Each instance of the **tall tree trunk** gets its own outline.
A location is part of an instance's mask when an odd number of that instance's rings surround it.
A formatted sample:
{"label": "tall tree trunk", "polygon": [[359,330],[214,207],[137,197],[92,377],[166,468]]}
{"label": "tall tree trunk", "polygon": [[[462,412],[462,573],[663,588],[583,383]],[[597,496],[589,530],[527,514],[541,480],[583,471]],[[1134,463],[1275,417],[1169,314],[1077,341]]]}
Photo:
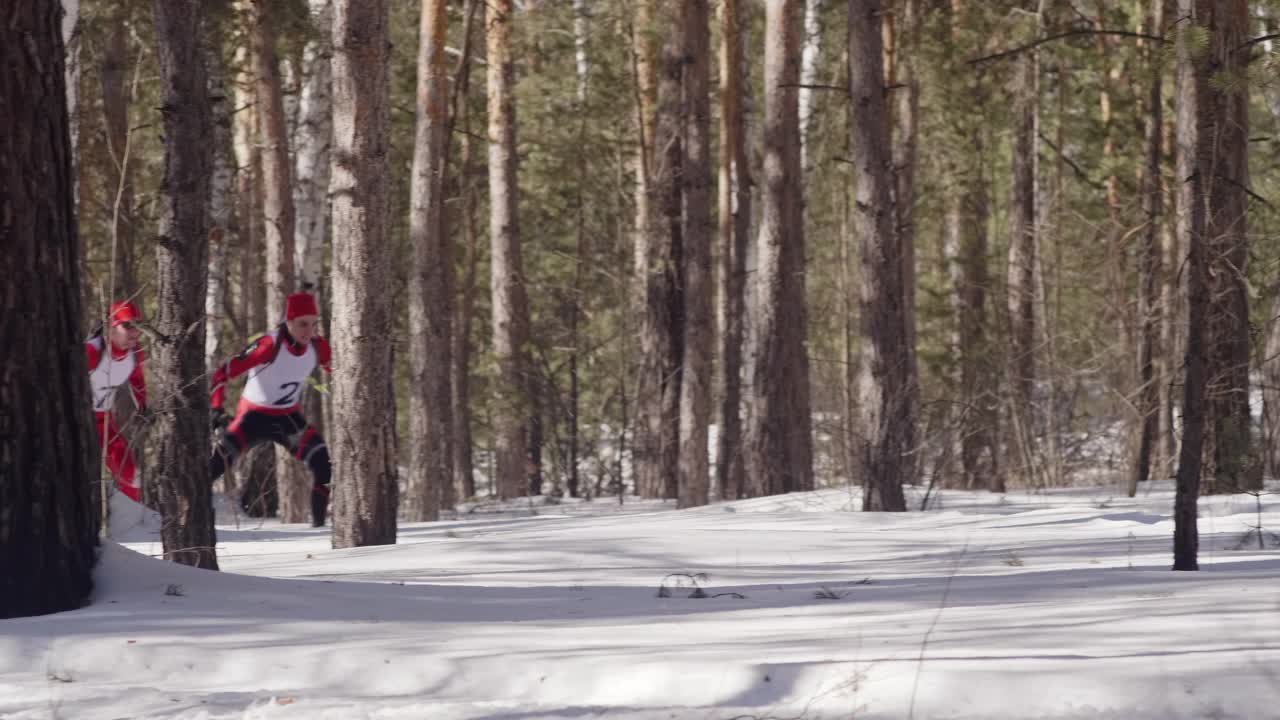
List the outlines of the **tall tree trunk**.
{"label": "tall tree trunk", "polygon": [[[913,419],[919,415],[919,391],[916,349],[915,246],[915,178],[920,84],[916,76],[914,55],[919,52],[920,21],[917,0],[900,0],[897,9],[892,72],[888,86],[898,88],[889,95],[893,102],[890,108],[895,221],[902,261],[903,317],[906,335],[905,349],[908,377],[906,411]],[[903,440],[907,443],[903,482],[914,482],[918,478],[920,455],[916,450],[915,430],[912,424],[910,437]]]}
{"label": "tall tree trunk", "polygon": [[[1163,75],[1158,46],[1152,44],[1146,52],[1150,75],[1147,114],[1145,121],[1146,166],[1143,175],[1143,209],[1146,220],[1139,263],[1139,290],[1138,315],[1141,329],[1138,356],[1138,373],[1140,381],[1136,443],[1137,454],[1132,465],[1128,491],[1130,497],[1135,497],[1139,483],[1147,481],[1151,473],[1153,452],[1158,455],[1157,440],[1160,380],[1156,372],[1156,359],[1162,352],[1158,345],[1158,334],[1161,314],[1159,277],[1162,271],[1161,265],[1160,230],[1162,214]],[[1163,0],[1151,0],[1148,18],[1149,33],[1156,36],[1163,30]]]}
{"label": "tall tree trunk", "polygon": [[1188,283],[1189,301],[1183,406],[1183,432],[1176,479],[1174,546],[1173,570],[1198,570],[1198,548],[1197,507],[1200,488],[1207,412],[1208,356],[1206,323],[1210,301],[1206,247],[1205,184],[1200,165],[1208,138],[1201,134],[1202,130],[1209,131],[1207,106],[1204,95],[1208,92],[1207,57],[1196,51],[1191,34],[1193,22],[1202,23],[1208,19],[1200,15],[1202,0],[1178,0],[1178,16],[1192,19],[1178,25],[1176,114],[1177,136],[1177,177],[1180,181],[1176,231],[1188,248]]}
{"label": "tall tree trunk", "polygon": [[1249,406],[1250,334],[1247,277],[1249,255],[1246,223],[1248,200],[1248,123],[1247,54],[1240,49],[1249,38],[1248,0],[1224,0],[1220,2],[1201,1],[1197,21],[1208,27],[1210,39],[1208,72],[1212,76],[1206,93],[1199,98],[1203,105],[1199,169],[1204,181],[1207,207],[1205,232],[1209,250],[1209,366],[1212,370],[1208,395],[1213,467],[1207,492],[1234,492],[1243,489],[1261,489],[1261,474],[1252,470],[1251,420]]}
{"label": "tall tree trunk", "polygon": [[165,170],[161,190],[157,252],[157,276],[158,302],[152,370],[156,390],[152,394],[158,415],[155,471],[161,487],[162,541],[166,559],[202,568],[218,569],[212,502],[204,450],[209,447],[208,414],[208,383],[204,379],[204,334],[202,328],[209,221],[208,208],[212,163],[213,133],[201,40],[201,3],[197,0],[154,0],[158,60],[160,65],[165,146]]}
{"label": "tall tree trunk", "polygon": [[860,240],[862,280],[861,310],[863,335],[858,392],[861,419],[860,476],[864,482],[863,510],[900,512],[906,509],[902,486],[911,461],[907,456],[914,438],[915,420],[910,402],[912,379],[910,372],[904,302],[902,245],[896,227],[888,111],[884,91],[882,36],[878,20],[881,10],[880,0],[851,0],[849,8],[849,62],[850,96],[854,111],[849,155],[854,171],[853,234]]}
{"label": "tall tree trunk", "polygon": [[586,223],[585,182],[587,167],[587,99],[590,64],[588,55],[589,11],[586,0],[573,0],[575,60],[578,81],[576,98],[579,117],[578,144],[575,161],[577,174],[582,179],[575,187],[575,248],[570,325],[570,356],[568,360],[568,370],[570,378],[568,418],[568,434],[567,485],[569,497],[580,497],[580,423],[581,395],[579,361],[584,349],[581,329],[585,315],[585,269],[589,260],[589,246]]}
{"label": "tall tree trunk", "polygon": [[1016,59],[1018,76],[1015,101],[1012,158],[1012,182],[1010,199],[1007,280],[1007,313],[1009,325],[1009,375],[1013,391],[1008,401],[1011,440],[1009,469],[1020,463],[1029,482],[1039,484],[1033,408],[1036,369],[1035,365],[1036,299],[1035,270],[1037,263],[1036,151],[1038,127],[1037,64],[1034,51]]}
{"label": "tall tree trunk", "polygon": [[684,100],[686,118],[683,170],[683,193],[685,198],[684,263],[684,327],[679,426],[679,464],[678,507],[689,507],[708,503],[710,478],[708,454],[714,331],[712,258],[711,248],[713,227],[711,211],[710,52],[709,12],[706,0],[683,0],[683,11],[685,72],[684,77]]}
{"label": "tall tree trunk", "polygon": [[722,384],[716,473],[719,495],[722,500],[732,500],[743,496],[745,472],[742,449],[742,363],[745,313],[746,251],[749,240],[751,213],[751,179],[743,105],[744,86],[750,76],[745,52],[746,28],[742,0],[724,0],[720,8],[721,31],[720,64],[721,81],[719,190],[720,272],[718,280],[720,304],[720,364]]}
{"label": "tall tree trunk", "polygon": [[456,318],[453,324],[452,352],[453,452],[453,484],[455,500],[464,500],[476,496],[472,447],[470,393],[470,363],[472,355],[471,335],[474,321],[479,242],[475,158],[469,99],[470,93],[472,27],[478,0],[467,0],[464,11],[463,56],[455,86],[451,116],[455,124],[461,114],[463,131],[461,141],[461,209],[458,220],[464,245],[463,276]]}
{"label": "tall tree trunk", "polygon": [[803,41],[801,57],[800,87],[798,91],[798,104],[800,135],[801,168],[807,173],[811,167],[809,152],[809,138],[814,110],[814,94],[818,76],[818,67],[821,60],[822,40],[822,15],[826,0],[804,0]]}
{"label": "tall tree trunk", "polygon": [[645,457],[649,464],[636,468],[640,495],[652,498],[677,498],[678,492],[681,381],[684,307],[682,293],[684,272],[682,207],[684,154],[681,111],[683,70],[681,14],[675,0],[654,3],[654,24],[649,30],[662,39],[657,64],[656,107],[653,134],[654,151],[648,182],[646,233],[645,314],[641,335],[645,379],[637,387],[639,408],[646,429],[636,437],[648,442]]}
{"label": "tall tree trunk", "polygon": [[453,311],[453,264],[450,239],[444,232],[443,201],[446,145],[449,119],[448,90],[449,79],[444,59],[448,25],[446,0],[422,0],[418,63],[417,114],[412,173],[410,228],[412,263],[409,286],[410,419],[410,435],[407,516],[410,521],[437,521],[446,487],[452,480],[451,349]]}
{"label": "tall tree trunk", "polygon": [[395,543],[398,488],[391,342],[394,326],[389,286],[392,275],[389,224],[388,134],[390,101],[389,68],[389,20],[386,0],[335,0],[332,39],[334,150],[332,155],[333,221],[332,331],[334,360],[332,445],[337,482],[334,494],[333,547],[340,548]]}
{"label": "tall tree trunk", "polygon": [[488,150],[490,196],[491,272],[493,346],[498,368],[495,429],[498,498],[508,499],[525,495],[527,448],[525,434],[527,415],[530,409],[529,362],[528,355],[529,315],[524,278],[519,221],[518,157],[516,147],[517,132],[514,98],[514,68],[510,43],[514,8],[511,0],[496,0],[486,3],[488,105],[489,109]]}
{"label": "tall tree trunk", "polygon": [[206,30],[206,44],[204,50],[208,75],[208,83],[213,129],[213,170],[210,182],[210,223],[208,281],[205,303],[205,371],[211,374],[223,357],[222,330],[227,296],[227,250],[231,240],[231,217],[234,200],[233,187],[236,171],[232,145],[232,100],[227,93],[221,34],[213,31],[216,24],[210,23]]}
{"label": "tall tree trunk", "polygon": [[109,201],[111,205],[112,282],[109,295],[112,301],[129,297],[138,290],[134,274],[134,245],[135,231],[133,214],[134,198],[132,178],[133,153],[128,113],[130,94],[128,53],[130,28],[128,5],[121,4],[113,8],[110,27],[102,50],[101,71],[102,105],[108,150],[112,171],[108,176]]}
{"label": "tall tree trunk", "polygon": [[[808,361],[806,350],[805,258],[799,154],[799,135],[796,85],[799,78],[801,3],[797,0],[771,0],[767,3],[764,69],[764,184],[761,224],[757,240],[756,290],[748,311],[755,345],[750,387],[752,408],[747,426],[747,482],[751,495],[766,495],[813,489],[813,461]],[[877,78],[877,95],[883,90]]]}
{"label": "tall tree trunk", "polygon": [[630,320],[640,336],[640,359],[636,366],[636,409],[632,448],[634,490],[638,495],[649,496],[657,483],[659,438],[650,434],[650,421],[659,412],[660,388],[655,361],[644,348],[657,344],[655,339],[644,340],[648,325],[648,301],[652,228],[650,224],[655,211],[650,205],[652,176],[655,162],[654,137],[657,121],[657,51],[654,0],[636,0],[632,27],[632,52],[635,83],[638,146],[635,159],[635,231],[633,253],[633,299],[634,315]]}
{"label": "tall tree trunk", "polygon": [[79,248],[74,210],[74,183],[64,46],[58,23],[62,11],[56,0],[19,3],[7,12],[0,33],[0,125],[6,129],[0,136],[0,236],[5,238],[0,267],[0,341],[6,349],[5,371],[0,376],[0,460],[0,557],[0,619],[44,614],[80,608],[89,601],[99,525],[94,438],[87,411],[90,401],[88,372],[79,343],[81,315]]}

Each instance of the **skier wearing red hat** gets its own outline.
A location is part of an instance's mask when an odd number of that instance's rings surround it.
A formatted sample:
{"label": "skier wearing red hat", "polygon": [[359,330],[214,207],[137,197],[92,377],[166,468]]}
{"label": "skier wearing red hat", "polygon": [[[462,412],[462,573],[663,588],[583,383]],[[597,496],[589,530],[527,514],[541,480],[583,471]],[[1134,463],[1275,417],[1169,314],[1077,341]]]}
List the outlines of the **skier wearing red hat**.
{"label": "skier wearing red hat", "polygon": [[105,461],[120,490],[135,502],[141,502],[140,490],[137,482],[134,458],[126,440],[114,423],[112,410],[118,388],[128,382],[138,412],[137,417],[144,422],[150,422],[152,415],[146,403],[146,389],[143,371],[143,352],[138,347],[140,313],[134,302],[122,301],[111,305],[108,327],[93,334],[85,343],[99,446],[105,448]]}
{"label": "skier wearing red hat", "polygon": [[[283,446],[308,465],[313,477],[312,508],[313,526],[319,527],[325,524],[331,473],[330,457],[323,438],[300,413],[300,401],[306,381],[317,364],[330,372],[330,348],[326,340],[318,334],[319,312],[314,296],[301,292],[287,296],[286,320],[274,330],[255,339],[238,355],[216,369],[212,378],[211,408],[213,429],[225,428],[209,461],[210,483],[222,476],[246,450],[258,444],[273,442]],[[226,382],[248,373],[249,378],[241,395],[234,419],[229,421],[223,407]]]}

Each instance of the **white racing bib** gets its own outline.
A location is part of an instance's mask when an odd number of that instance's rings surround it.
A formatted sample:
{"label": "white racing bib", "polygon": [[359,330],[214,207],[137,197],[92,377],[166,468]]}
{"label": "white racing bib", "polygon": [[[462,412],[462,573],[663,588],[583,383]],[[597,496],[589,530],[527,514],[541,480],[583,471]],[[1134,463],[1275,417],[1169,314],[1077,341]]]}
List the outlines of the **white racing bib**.
{"label": "white racing bib", "polygon": [[122,385],[126,384],[136,365],[135,354],[131,349],[123,359],[114,359],[102,337],[89,341],[98,349],[100,356],[97,366],[91,370],[89,376],[93,399],[94,412],[105,412],[112,409],[117,389]]}
{"label": "white racing bib", "polygon": [[[317,363],[317,354],[313,343],[309,343],[301,356],[293,355],[286,346],[279,347],[273,362],[257,366],[251,370],[242,397],[258,407],[278,409],[289,409],[298,405],[306,382]],[[274,343],[282,343],[279,331],[268,333]]]}

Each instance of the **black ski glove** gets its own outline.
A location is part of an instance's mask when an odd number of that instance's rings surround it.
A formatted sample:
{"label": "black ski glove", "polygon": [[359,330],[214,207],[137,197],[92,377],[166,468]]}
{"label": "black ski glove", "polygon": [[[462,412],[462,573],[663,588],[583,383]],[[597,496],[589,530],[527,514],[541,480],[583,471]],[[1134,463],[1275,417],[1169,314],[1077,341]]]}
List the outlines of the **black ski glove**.
{"label": "black ski glove", "polygon": [[219,432],[230,424],[230,419],[226,413],[222,408],[211,408],[210,415],[210,422],[211,430],[215,433]]}

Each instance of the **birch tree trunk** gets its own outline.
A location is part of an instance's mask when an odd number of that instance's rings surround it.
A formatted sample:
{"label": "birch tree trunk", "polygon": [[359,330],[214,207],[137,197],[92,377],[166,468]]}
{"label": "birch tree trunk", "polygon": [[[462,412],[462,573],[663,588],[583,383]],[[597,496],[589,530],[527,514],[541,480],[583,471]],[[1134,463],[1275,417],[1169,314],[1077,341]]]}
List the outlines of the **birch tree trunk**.
{"label": "birch tree trunk", "polygon": [[884,92],[882,35],[878,21],[882,9],[879,0],[851,0],[849,7],[849,62],[850,98],[854,108],[849,155],[854,171],[853,235],[860,240],[862,281],[861,308],[863,337],[858,392],[861,420],[858,474],[864,483],[863,509],[873,511],[906,511],[902,487],[908,467],[915,422],[910,401],[911,383],[904,302],[902,244],[897,233],[888,110]]}
{"label": "birch tree trunk", "polygon": [[64,68],[65,80],[64,85],[69,126],[72,168],[74,173],[77,166],[79,127],[78,105],[80,74],[80,0],[61,0],[62,13],[61,26],[62,45],[64,56]]}
{"label": "birch tree trunk", "polygon": [[[899,0],[893,54],[893,71],[888,86],[899,88],[890,94],[891,142],[894,188],[895,228],[901,250],[902,264],[903,315],[906,336],[905,359],[907,366],[906,411],[912,419],[919,416],[918,366],[916,353],[915,242],[915,183],[920,85],[916,74],[914,55],[919,52],[920,21],[917,0]],[[920,470],[920,454],[917,450],[914,422],[910,426],[911,435],[904,439],[907,451],[903,482],[915,483]]]}
{"label": "birch tree trunk", "polygon": [[391,254],[389,231],[388,125],[390,104],[389,67],[389,21],[386,0],[334,0],[333,45],[333,102],[334,146],[332,164],[334,258],[333,263],[333,424],[330,440],[334,458],[334,548],[395,543],[398,499],[394,398],[391,385],[394,326],[390,300]]}
{"label": "birch tree trunk", "polygon": [[510,499],[527,493],[525,419],[530,411],[528,343],[529,321],[523,267],[519,221],[519,199],[514,92],[514,69],[510,45],[513,0],[495,0],[486,4],[488,105],[489,109],[488,150],[490,201],[491,268],[493,348],[498,367],[498,394],[495,407],[496,483],[499,499]]}
{"label": "birch tree trunk", "polygon": [[741,0],[724,0],[720,7],[721,34],[720,59],[720,110],[719,211],[720,255],[719,295],[720,301],[720,364],[722,383],[716,474],[720,500],[732,500],[741,497],[745,491],[742,430],[742,359],[744,343],[746,256],[751,221],[751,176],[742,98],[749,73],[745,52],[746,28]]}
{"label": "birch tree trunk", "polygon": [[410,434],[407,516],[410,521],[437,521],[447,485],[452,481],[451,348],[453,311],[453,264],[451,243],[443,228],[443,197],[446,145],[449,120],[448,85],[445,57],[448,21],[446,0],[422,0],[419,41],[416,130],[413,156],[410,221],[412,264],[409,286]]}
{"label": "birch tree trunk", "polygon": [[213,133],[201,40],[201,3],[197,0],[154,0],[154,10],[161,83],[165,146],[165,168],[161,191],[157,248],[157,279],[158,301],[151,368],[155,389],[150,396],[158,415],[155,471],[161,488],[162,529],[161,536],[166,559],[201,568],[217,570],[216,537],[205,453],[191,450],[209,448],[208,411],[208,384],[204,376],[204,333],[202,329],[209,221],[208,208],[212,161]]}
{"label": "birch tree trunk", "polygon": [[1205,187],[1199,166],[1206,137],[1201,136],[1201,129],[1209,130],[1207,106],[1204,96],[1208,91],[1205,53],[1197,53],[1191,37],[1194,24],[1204,23],[1202,0],[1178,0],[1178,16],[1189,19],[1177,28],[1177,93],[1175,99],[1177,136],[1177,177],[1186,179],[1179,184],[1177,232],[1188,248],[1187,266],[1189,301],[1183,406],[1183,432],[1177,472],[1174,517],[1174,570],[1198,570],[1198,547],[1197,508],[1200,491],[1207,408],[1208,356],[1206,323],[1209,303],[1208,259],[1206,249]]}
{"label": "birch tree trunk", "polygon": [[0,341],[6,349],[5,370],[0,375],[0,458],[0,549],[0,619],[47,614],[81,608],[90,600],[99,526],[96,444],[86,409],[90,403],[87,368],[78,344],[81,337],[80,254],[74,210],[74,179],[63,40],[57,24],[61,11],[57,0],[20,3],[8,10],[0,31],[0,145],[0,232],[6,248],[0,255]]}
{"label": "birch tree trunk", "polygon": [[332,97],[331,42],[329,34],[332,23],[332,0],[309,0],[310,20],[319,34],[304,47],[302,63],[303,81],[299,103],[298,131],[295,135],[295,155],[293,195],[296,214],[294,241],[294,263],[298,287],[323,292],[320,285],[323,274],[330,171],[330,150],[332,143]]}
{"label": "birch tree trunk", "polygon": [[[757,237],[756,289],[748,310],[755,346],[749,393],[752,405],[746,432],[748,493],[766,495],[813,489],[812,419],[809,402],[809,371],[806,350],[805,258],[799,154],[799,127],[796,85],[799,78],[801,3],[797,0],[769,0],[766,6],[764,74],[764,154],[761,228]],[[883,87],[877,79],[877,94]]]}
{"label": "birch tree trunk", "polygon": [[683,0],[684,81],[685,113],[688,123],[685,129],[683,187],[685,201],[683,347],[679,420],[678,507],[700,506],[708,503],[710,477],[708,451],[714,340],[711,191],[710,24],[707,0]]}
{"label": "birch tree trunk", "polygon": [[818,68],[821,60],[822,42],[822,15],[826,0],[804,0],[803,43],[801,59],[800,87],[798,91],[798,104],[800,136],[801,167],[807,173],[811,168],[809,153],[809,138],[814,110],[814,86],[818,80]]}

